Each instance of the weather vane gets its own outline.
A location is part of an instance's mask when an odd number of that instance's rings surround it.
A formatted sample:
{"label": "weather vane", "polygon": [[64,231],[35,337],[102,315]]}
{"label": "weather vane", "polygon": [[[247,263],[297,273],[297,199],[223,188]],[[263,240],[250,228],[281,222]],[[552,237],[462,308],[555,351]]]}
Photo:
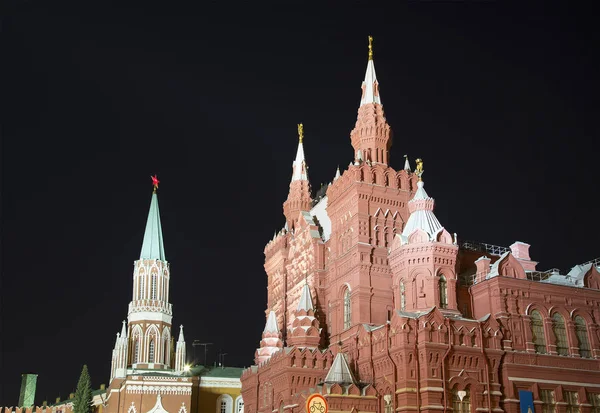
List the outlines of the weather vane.
{"label": "weather vane", "polygon": [[369,46],[368,45],[369,53],[369,60],[373,60],[373,50],[372,46],[373,38],[372,36],[368,36]]}
{"label": "weather vane", "polygon": [[153,192],[155,193],[158,188],[159,182],[160,182],[157,177],[156,175],[152,176],[151,176],[153,187],[154,187]]}
{"label": "weather vane", "polygon": [[299,124],[298,125],[298,131],[299,139],[299,143],[302,143],[303,141],[304,134],[303,129],[303,124],[301,123]]}
{"label": "weather vane", "polygon": [[419,158],[415,160],[416,166],[415,173],[418,177],[420,182],[422,179],[421,177],[424,171],[423,167],[423,163],[422,159]]}

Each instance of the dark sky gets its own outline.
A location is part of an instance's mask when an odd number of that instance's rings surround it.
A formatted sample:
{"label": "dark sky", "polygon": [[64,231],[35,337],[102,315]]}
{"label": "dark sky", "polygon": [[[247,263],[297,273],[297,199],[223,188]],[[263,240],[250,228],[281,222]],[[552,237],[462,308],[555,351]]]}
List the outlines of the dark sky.
{"label": "dark sky", "polygon": [[95,388],[109,379],[112,347],[131,298],[133,260],[138,259],[152,190],[150,175],[156,173],[161,181],[159,197],[167,259],[171,262],[174,325],[184,324],[190,358],[193,339],[215,343],[208,353],[211,364],[221,348],[229,365],[250,366],[263,327],[266,292],[263,246],[283,224],[282,204],[286,197],[297,143],[297,123],[304,122],[306,153],[313,189],[332,179],[338,163],[344,170],[353,157],[349,134],[354,125],[367,58],[367,35],[374,35],[375,64],[387,117],[394,132],[391,165],[401,169],[404,155],[424,158],[426,189],[437,201],[436,214],[443,225],[461,238],[507,246],[517,239],[531,244],[532,259],[540,261],[538,269],[565,269],[598,256],[597,181],[599,86],[597,17],[590,9],[548,9],[539,5],[507,9],[493,3],[411,3],[395,9],[310,6],[304,3],[240,9],[233,3],[188,2],[195,6],[155,6],[145,2],[138,8],[112,8],[104,2],[75,4],[23,1],[8,6],[3,20],[2,163],[2,353],[0,406],[17,404],[21,372],[39,373],[36,402],[67,396],[75,388],[83,363],[88,364]]}

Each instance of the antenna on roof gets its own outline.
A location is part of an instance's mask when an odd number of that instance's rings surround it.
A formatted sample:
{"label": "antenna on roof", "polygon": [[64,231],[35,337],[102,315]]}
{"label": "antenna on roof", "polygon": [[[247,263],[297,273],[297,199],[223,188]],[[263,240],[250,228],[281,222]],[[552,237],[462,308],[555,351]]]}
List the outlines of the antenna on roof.
{"label": "antenna on roof", "polygon": [[[198,346],[204,346],[204,358],[203,363],[204,361],[204,366],[207,366],[207,348],[209,345],[213,345],[213,343],[200,343],[199,340],[193,340],[195,341],[191,344],[194,348],[194,354],[195,352],[195,347]],[[195,358],[195,353],[194,356]]]}

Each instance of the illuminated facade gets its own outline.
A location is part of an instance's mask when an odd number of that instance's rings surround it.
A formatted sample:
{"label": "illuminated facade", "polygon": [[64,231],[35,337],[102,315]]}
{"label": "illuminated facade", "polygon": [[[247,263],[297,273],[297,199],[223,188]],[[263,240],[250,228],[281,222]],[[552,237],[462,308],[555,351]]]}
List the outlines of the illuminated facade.
{"label": "illuminated facade", "polygon": [[435,218],[434,201],[425,191],[423,162],[418,158],[413,172],[407,158],[401,171],[391,168],[389,156],[393,133],[385,117],[370,47],[357,121],[350,135],[355,159],[342,174],[339,170],[330,184],[312,198],[301,130],[288,197],[282,206],[286,222],[264,249],[268,288],[266,323],[253,365],[242,374],[242,392],[247,413],[296,413],[303,412],[307,396],[315,391],[326,396],[331,412],[475,412],[595,413],[600,412],[600,301],[598,260],[575,266],[567,275],[556,270],[538,271],[536,262],[529,257],[529,245],[519,241],[507,248],[462,241]]}

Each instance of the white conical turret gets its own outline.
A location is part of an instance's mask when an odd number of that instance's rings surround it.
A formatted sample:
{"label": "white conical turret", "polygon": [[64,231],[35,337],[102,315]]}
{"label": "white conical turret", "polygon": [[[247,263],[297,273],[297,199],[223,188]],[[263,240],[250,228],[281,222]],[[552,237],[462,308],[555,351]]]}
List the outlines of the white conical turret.
{"label": "white conical turret", "polygon": [[258,365],[266,361],[275,353],[283,348],[283,343],[281,339],[281,334],[279,329],[275,312],[271,310],[268,315],[264,330],[263,329],[262,339],[260,343],[260,347],[255,351],[255,363]]}
{"label": "white conical turret", "polygon": [[372,44],[372,38],[373,37],[369,36],[369,58],[364,80],[362,86],[363,90],[363,94],[361,99],[360,106],[367,104],[373,103],[382,104],[381,99],[379,93],[379,86],[374,66]]}
{"label": "white conical turret", "polygon": [[410,163],[408,157],[408,155],[404,155],[405,159],[404,170],[408,172],[412,171],[411,170]]}
{"label": "white conical turret", "polygon": [[299,124],[298,126],[299,140],[296,157],[293,163],[293,170],[292,181],[303,180],[308,180],[307,164],[306,163],[303,146],[303,124]]}
{"label": "white conical turret", "polygon": [[340,178],[341,174],[340,175],[339,165],[336,170],[335,176],[334,177],[334,181],[335,181]]}

